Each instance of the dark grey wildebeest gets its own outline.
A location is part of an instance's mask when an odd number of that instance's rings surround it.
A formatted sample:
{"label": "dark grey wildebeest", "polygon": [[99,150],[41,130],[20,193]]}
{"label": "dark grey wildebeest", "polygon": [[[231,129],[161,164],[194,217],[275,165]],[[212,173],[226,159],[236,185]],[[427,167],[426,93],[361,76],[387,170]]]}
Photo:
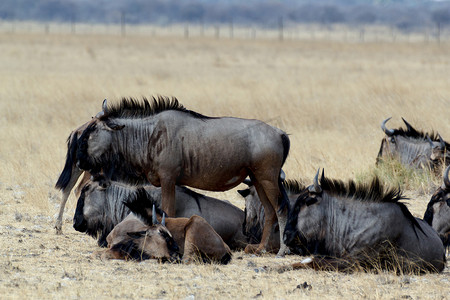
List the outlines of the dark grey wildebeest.
{"label": "dark grey wildebeest", "polygon": [[[264,208],[261,203],[255,188],[249,179],[247,179],[243,182],[248,185],[248,188],[242,190],[238,190],[238,192],[245,200],[245,219],[243,227],[244,233],[249,239],[249,243],[257,243],[260,241],[265,220],[264,212]],[[286,190],[290,205],[291,206],[294,204],[301,191],[303,191],[304,187],[300,182],[293,180],[283,180],[282,184]],[[269,246],[268,250],[272,252],[278,252],[280,244],[278,239],[279,233],[279,228],[278,223],[275,223],[272,228],[272,233],[269,242]]]}
{"label": "dark grey wildebeest", "polygon": [[442,186],[435,192],[428,203],[426,211],[424,215],[424,220],[435,229],[441,238],[443,242],[445,247],[450,247],[450,185],[449,174],[450,166],[448,166],[444,173]]}
{"label": "dark grey wildebeest", "polygon": [[[145,99],[138,101],[131,99],[124,99],[116,106],[107,106],[104,100],[103,109],[81,135],[77,153],[77,163],[80,168],[95,174],[102,168],[117,160],[125,162],[140,174],[145,174],[149,182],[156,186],[161,186],[162,200],[162,208],[171,216],[175,216],[175,185],[184,185],[211,191],[224,191],[237,186],[249,175],[257,190],[259,197],[264,207],[266,216],[261,243],[257,245],[247,245],[246,252],[265,252],[273,224],[278,220],[282,232],[285,226],[287,213],[287,197],[281,182],[280,173],[289,151],[290,143],[288,136],[284,132],[261,121],[228,117],[208,117],[186,109],[174,98],[157,97],[149,101]],[[279,255],[283,255],[287,249],[281,240]]]}
{"label": "dark grey wildebeest", "polygon": [[288,246],[296,248],[305,254],[311,254],[315,257],[290,267],[298,268],[335,269],[343,271],[349,271],[361,268],[365,270],[372,269],[384,269],[413,273],[425,271],[440,272],[445,268],[445,252],[441,241],[434,229],[421,219],[414,218],[405,205],[399,201],[403,198],[400,190],[385,189],[377,177],[369,184],[357,184],[352,181],[346,184],[339,180],[328,179],[322,174],[319,184],[318,173],[314,179],[313,184],[303,191],[290,211],[284,235],[285,242]]}
{"label": "dark grey wildebeest", "polygon": [[413,128],[406,120],[402,119],[406,126],[406,129],[401,128],[397,129],[388,129],[385,124],[392,118],[388,118],[381,123],[381,128],[385,134],[385,136],[382,141],[377,158],[377,164],[383,161],[385,158],[398,160],[402,165],[409,166],[416,168],[423,168],[436,169],[442,162],[445,157],[444,154],[450,149],[450,145],[445,142],[439,135],[432,132],[430,133],[426,133],[420,132]]}
{"label": "dark grey wildebeest", "polygon": [[[131,212],[123,202],[137,193],[138,189],[143,188],[151,199],[159,206],[161,202],[161,188],[155,187],[149,184],[142,186],[137,186],[111,181],[105,187],[104,182],[100,183],[97,181],[88,181],[82,191],[78,200],[73,223],[74,228],[78,231],[86,233],[98,239],[99,246],[107,246],[106,238],[110,231],[127,216]],[[244,221],[244,212],[237,207],[225,201],[199,194],[185,187],[176,186],[176,209],[175,216],[188,218],[194,215],[202,216],[214,229],[228,245],[232,249],[243,249],[247,244],[247,238],[242,231],[242,225]]]}

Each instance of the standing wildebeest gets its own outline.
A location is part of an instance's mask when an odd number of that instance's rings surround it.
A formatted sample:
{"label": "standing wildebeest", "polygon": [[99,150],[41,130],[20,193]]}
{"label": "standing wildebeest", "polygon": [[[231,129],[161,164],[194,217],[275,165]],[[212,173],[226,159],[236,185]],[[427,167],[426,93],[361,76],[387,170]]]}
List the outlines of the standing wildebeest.
{"label": "standing wildebeest", "polygon": [[449,174],[450,166],[448,166],[444,173],[442,186],[435,192],[428,203],[426,211],[424,215],[424,220],[435,229],[441,238],[444,244],[444,246],[449,247],[450,245],[450,185]]}
{"label": "standing wildebeest", "polygon": [[[282,131],[261,121],[226,117],[219,118],[207,117],[186,109],[174,98],[159,97],[150,103],[145,98],[141,102],[131,99],[123,99],[119,105],[108,107],[104,100],[103,109],[82,134],[77,153],[77,163],[80,168],[95,173],[112,162],[118,160],[128,163],[138,174],[145,174],[149,182],[156,186],[161,186],[162,198],[162,208],[171,216],[175,216],[175,185],[184,185],[211,191],[224,191],[237,186],[249,175],[257,190],[259,197],[265,209],[266,220],[260,245],[247,245],[246,252],[260,253],[266,250],[272,225],[278,220],[282,232],[285,226],[287,211],[287,197],[281,183],[280,176],[281,168],[288,154],[290,144],[288,136]],[[281,240],[279,255],[283,255],[287,249]]]}
{"label": "standing wildebeest", "polygon": [[[386,124],[391,118],[382,121],[381,128],[386,135],[383,139],[380,148],[377,158],[377,165],[384,157],[393,158],[398,160],[401,164],[418,168],[426,168],[435,169],[439,164],[442,157],[438,155],[439,150],[445,152],[450,149],[450,146],[437,134],[432,133],[428,134],[418,131],[402,118],[402,119],[406,125],[406,130],[402,128],[396,129],[390,129],[386,128]],[[434,152],[436,153],[432,158],[432,149],[436,148]]]}
{"label": "standing wildebeest", "polygon": [[[255,188],[251,181],[246,179],[243,183],[247,184],[249,187],[243,190],[238,190],[238,192],[245,200],[245,218],[243,228],[244,233],[249,239],[249,243],[257,243],[260,241],[265,220],[264,212],[264,208],[261,203]],[[283,180],[282,184],[286,191],[289,201],[291,207],[294,204],[299,194],[304,188],[302,184],[294,180]],[[272,230],[272,233],[270,237],[268,250],[272,252],[278,252],[280,244],[279,235],[279,228],[278,223],[274,223]]]}
{"label": "standing wildebeest", "polygon": [[[141,246],[145,243],[146,236],[151,226],[157,222],[157,214],[161,215],[162,211],[160,209],[156,210],[156,204],[144,189],[140,188],[136,193],[132,194],[126,203],[133,213],[129,215],[113,229],[107,237],[108,249],[102,253],[102,257],[107,258],[137,258],[136,253],[143,253],[146,255],[153,252],[152,245]],[[166,218],[164,223],[179,248],[179,254],[182,255],[182,261],[188,263],[200,259],[204,262],[218,262],[226,265],[231,259],[231,250],[203,217],[195,215],[189,218]]]}
{"label": "standing wildebeest", "polygon": [[294,268],[312,267],[316,269],[336,269],[346,271],[352,270],[357,266],[366,269],[383,268],[406,272],[420,272],[424,271],[441,272],[445,266],[445,252],[441,241],[434,229],[421,219],[414,218],[405,205],[398,201],[404,198],[399,190],[385,190],[377,177],[368,185],[356,184],[352,181],[346,184],[339,180],[328,179],[322,174],[319,185],[318,178],[318,172],[311,186],[305,189],[298,198],[294,206],[290,211],[284,235],[285,243],[291,247],[299,247],[301,253],[318,255],[307,263],[294,264]]}
{"label": "standing wildebeest", "polygon": [[[84,232],[98,239],[99,246],[106,246],[106,238],[115,225],[121,222],[131,211],[124,205],[123,201],[137,193],[139,186],[133,186],[113,181],[109,182],[107,188],[96,181],[89,181],[82,190],[81,194],[78,200],[74,218],[73,226],[77,231]],[[247,239],[242,230],[242,225],[244,221],[244,212],[237,207],[227,202],[217,199],[199,194],[185,187],[176,186],[176,217],[184,217],[188,218],[194,215],[198,215],[204,218],[222,238],[228,245],[232,249],[243,249],[247,244]],[[148,184],[141,187],[147,192],[148,196],[159,206],[161,203],[161,189]]]}

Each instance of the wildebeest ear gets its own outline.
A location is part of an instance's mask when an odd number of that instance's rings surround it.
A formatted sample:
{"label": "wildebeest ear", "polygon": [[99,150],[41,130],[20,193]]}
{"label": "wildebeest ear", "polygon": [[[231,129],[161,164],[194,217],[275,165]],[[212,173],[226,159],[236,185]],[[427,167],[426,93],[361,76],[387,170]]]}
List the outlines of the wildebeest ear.
{"label": "wildebeest ear", "polygon": [[250,190],[249,189],[245,189],[243,190],[239,190],[237,191],[241,196],[245,198],[247,196],[250,194]]}
{"label": "wildebeest ear", "polygon": [[147,231],[140,231],[136,232],[127,232],[127,234],[129,237],[137,239],[143,237],[141,236],[145,236],[146,232]]}
{"label": "wildebeest ear", "polygon": [[110,129],[116,131],[121,130],[126,126],[124,125],[120,125],[112,122],[109,122],[105,123],[106,127]]}

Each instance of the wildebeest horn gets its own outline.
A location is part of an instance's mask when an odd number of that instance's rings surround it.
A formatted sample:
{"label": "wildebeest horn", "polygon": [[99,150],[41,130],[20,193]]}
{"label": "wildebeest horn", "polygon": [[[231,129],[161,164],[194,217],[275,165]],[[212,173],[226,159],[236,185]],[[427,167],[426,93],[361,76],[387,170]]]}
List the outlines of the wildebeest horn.
{"label": "wildebeest horn", "polygon": [[386,127],[386,123],[392,118],[390,117],[386,119],[381,123],[381,128],[386,135],[391,136],[394,134],[394,130],[392,129],[387,129]]}
{"label": "wildebeest horn", "polygon": [[319,184],[318,179],[320,168],[319,168],[313,180],[313,185],[308,188],[309,192],[315,193],[319,193],[322,192],[322,189]]}
{"label": "wildebeest horn", "polygon": [[153,203],[152,212],[152,225],[154,225],[158,224],[157,218],[156,215],[156,211],[155,206]]}
{"label": "wildebeest horn", "polygon": [[440,145],[440,146],[442,150],[445,149],[445,142],[443,138],[441,137],[439,133],[438,134]]}
{"label": "wildebeest horn", "polygon": [[417,131],[405,120],[402,116],[402,119],[406,126],[408,131]]}
{"label": "wildebeest horn", "polygon": [[445,187],[448,188],[450,188],[450,181],[448,176],[449,176],[450,165],[445,169],[443,178]]}
{"label": "wildebeest horn", "polygon": [[165,213],[163,213],[162,218],[161,225],[165,226]]}
{"label": "wildebeest horn", "polygon": [[107,99],[104,99],[102,105],[102,112],[101,110],[98,114],[97,112],[96,118],[99,118],[103,116],[107,115],[108,110],[107,107]]}
{"label": "wildebeest horn", "polygon": [[285,182],[286,176],[285,172],[281,169],[280,170],[280,178],[283,182],[284,180]]}

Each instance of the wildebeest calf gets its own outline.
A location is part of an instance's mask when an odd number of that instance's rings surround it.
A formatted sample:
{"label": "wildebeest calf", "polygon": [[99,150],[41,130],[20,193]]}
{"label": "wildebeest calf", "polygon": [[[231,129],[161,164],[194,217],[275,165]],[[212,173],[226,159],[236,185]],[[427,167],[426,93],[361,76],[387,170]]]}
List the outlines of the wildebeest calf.
{"label": "wildebeest calf", "polygon": [[399,190],[385,190],[377,177],[368,185],[358,185],[351,181],[346,185],[342,181],[328,179],[322,174],[319,185],[317,172],[314,184],[304,190],[298,198],[294,206],[290,211],[284,237],[286,244],[291,247],[299,248],[300,253],[317,255],[307,263],[301,263],[291,266],[295,268],[336,269],[344,271],[353,270],[357,267],[365,270],[375,268],[396,270],[408,273],[425,271],[440,272],[445,268],[445,252],[441,241],[434,229],[421,219],[414,218],[404,204],[398,201],[403,198]]}
{"label": "wildebeest calf", "polygon": [[[193,216],[189,218],[165,218],[165,225],[179,248],[179,254],[182,255],[182,261],[186,263],[194,262],[200,260],[204,262],[215,262],[226,264],[231,260],[231,250],[209,224],[206,220],[199,216]],[[154,210],[152,212],[150,207],[155,207],[155,202],[149,198],[144,189],[139,189],[126,203],[134,214],[130,214],[111,231],[107,238],[108,248],[102,255],[106,258],[114,258],[118,256],[120,258],[137,258],[129,253],[127,249],[131,249],[130,253],[135,253],[132,249],[138,249],[143,253],[152,253],[151,245],[145,245],[146,232],[154,225],[156,217],[155,214],[160,214],[162,210]],[[119,255],[114,253],[118,251],[122,253]],[[129,247],[130,243],[134,247]],[[127,234],[133,231],[133,234]]]}

